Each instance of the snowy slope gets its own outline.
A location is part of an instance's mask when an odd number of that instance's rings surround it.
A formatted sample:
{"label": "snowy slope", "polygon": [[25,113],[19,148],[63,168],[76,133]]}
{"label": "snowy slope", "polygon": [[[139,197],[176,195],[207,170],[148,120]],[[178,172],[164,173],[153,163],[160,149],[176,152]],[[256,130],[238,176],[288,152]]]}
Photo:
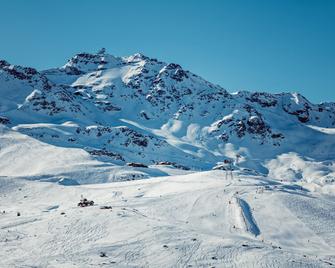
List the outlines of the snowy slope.
{"label": "snowy slope", "polygon": [[36,180],[56,182],[66,185],[72,185],[92,183],[102,183],[127,180],[142,179],[159,176],[164,176],[172,174],[184,174],[189,172],[183,170],[163,169],[158,166],[153,166],[149,168],[136,168],[120,165],[120,161],[113,161],[116,163],[103,162],[104,158],[100,158],[101,161],[95,159],[93,155],[84,150],[77,148],[71,148],[56,146],[41,142],[31,137],[9,129],[0,125],[0,176],[7,176],[28,178],[32,180]]}
{"label": "snowy slope", "polygon": [[[180,176],[174,176],[129,182],[80,186],[68,186],[9,178],[0,178],[0,191],[1,209],[6,211],[0,215],[0,267],[7,267],[257,267],[330,267],[335,265],[335,225],[334,198],[309,191],[303,183],[295,184],[283,182],[260,176],[254,176],[236,172],[233,179],[225,179],[224,171],[212,171]],[[81,195],[95,201],[96,206],[83,208],[76,206]],[[22,213],[18,218],[17,212]]]}

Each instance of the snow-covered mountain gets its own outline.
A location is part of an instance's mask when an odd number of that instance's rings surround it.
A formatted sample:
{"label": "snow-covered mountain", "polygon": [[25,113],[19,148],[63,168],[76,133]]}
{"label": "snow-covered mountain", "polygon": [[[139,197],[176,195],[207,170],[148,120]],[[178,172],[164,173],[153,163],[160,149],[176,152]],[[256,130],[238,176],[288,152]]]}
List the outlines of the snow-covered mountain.
{"label": "snow-covered mountain", "polygon": [[[229,157],[234,160],[238,153],[241,157],[239,161],[240,166],[264,173],[269,173],[269,162],[284,154],[292,154],[305,160],[310,159],[321,162],[335,159],[335,107],[335,103],[312,104],[298,93],[284,93],[276,94],[243,91],[231,94],[221,87],[213,84],[173,63],[169,64],[138,54],[127,57],[117,57],[107,54],[102,50],[96,54],[81,53],[74,56],[62,67],[41,71],[30,68],[12,65],[4,60],[0,61],[0,120],[2,133],[14,133],[19,136],[23,146],[27,146],[26,139],[47,146],[58,149],[73,150],[86,157],[88,161],[121,167],[130,161],[151,165],[163,162],[185,169],[200,170],[208,170]],[[43,169],[33,168],[35,156],[44,159],[43,152],[29,147],[23,153],[32,161],[28,165],[22,164],[19,172],[10,167],[13,160],[20,161],[14,148],[20,142],[15,140],[14,145],[8,142],[0,142],[1,175],[27,174],[40,176]],[[44,166],[52,167],[54,158],[61,159],[58,152],[46,162]],[[77,158],[73,156],[73,161],[68,159],[63,163],[65,167],[76,162]],[[6,135],[2,134],[1,140],[5,140]]]}
{"label": "snow-covered mountain", "polygon": [[[232,94],[173,63],[168,64],[139,54],[127,57],[115,57],[102,50],[96,54],[83,53],[74,56],[62,67],[43,71],[12,65],[5,61],[0,61],[0,267],[286,267],[327,267],[335,265],[335,107],[334,103],[313,104],[297,93],[270,94],[261,92],[238,92]],[[92,207],[77,207],[81,195],[94,203]],[[232,171],[219,170],[225,160],[233,160]]]}

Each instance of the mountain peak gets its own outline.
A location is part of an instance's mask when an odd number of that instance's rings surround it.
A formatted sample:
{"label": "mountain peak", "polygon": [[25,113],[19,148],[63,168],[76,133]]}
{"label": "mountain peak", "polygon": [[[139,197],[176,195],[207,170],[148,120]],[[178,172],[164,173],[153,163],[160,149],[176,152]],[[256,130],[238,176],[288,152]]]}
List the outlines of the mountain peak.
{"label": "mountain peak", "polygon": [[87,53],[85,52],[74,55],[62,68],[66,69],[67,68],[74,68],[80,71],[80,72],[87,73],[85,72],[96,70],[104,68],[110,68],[115,65],[116,65],[120,62],[120,58],[119,58],[112,56],[114,55],[106,54],[106,50],[103,48],[98,51],[98,53],[94,54]]}
{"label": "mountain peak", "polygon": [[99,55],[104,55],[106,52],[106,48],[102,48],[96,53]]}
{"label": "mountain peak", "polygon": [[[16,130],[45,142],[83,149],[95,157],[103,157],[115,161],[141,162],[148,164],[163,161],[173,162],[192,168],[208,169],[224,159],[231,147],[244,152],[252,159],[270,159],[279,153],[293,151],[313,158],[335,154],[325,148],[321,152],[300,148],[301,140],[305,143],[314,142],[313,135],[322,140],[324,128],[335,128],[335,105],[313,105],[299,94],[284,93],[276,94],[242,91],[232,95],[223,89],[184,69],[178,64],[161,62],[139,53],[126,57],[116,57],[107,53],[104,48],[94,54],[86,53],[75,54],[63,67],[44,71],[39,73],[34,69],[11,65],[5,61],[0,61],[0,90],[3,97],[0,101],[1,115],[9,119],[4,121],[20,126]],[[53,126],[33,125],[41,120]],[[68,121],[73,121],[76,127],[62,125]],[[22,124],[32,124],[29,128],[21,127]],[[335,142],[331,141],[329,148],[335,146]],[[293,136],[300,136],[299,141]]]}
{"label": "mountain peak", "polygon": [[0,60],[0,68],[7,67],[11,65],[5,60]]}

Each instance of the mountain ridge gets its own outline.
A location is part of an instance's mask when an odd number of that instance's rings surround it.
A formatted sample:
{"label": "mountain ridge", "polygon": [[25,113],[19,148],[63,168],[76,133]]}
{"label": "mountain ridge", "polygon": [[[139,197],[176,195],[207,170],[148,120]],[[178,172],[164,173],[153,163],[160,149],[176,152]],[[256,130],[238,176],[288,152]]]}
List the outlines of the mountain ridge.
{"label": "mountain ridge", "polygon": [[241,155],[240,166],[267,173],[266,163],[280,155],[293,152],[299,155],[320,161],[333,160],[335,155],[330,148],[335,145],[335,141],[331,133],[335,125],[335,102],[313,104],[299,93],[271,93],[242,91],[234,93],[230,93],[220,86],[213,84],[173,63],[165,63],[138,53],[127,57],[117,57],[107,54],[103,50],[96,54],[82,53],[77,54],[61,67],[42,71],[10,64],[4,60],[0,61],[0,93],[3,98],[0,102],[0,122],[11,129],[51,145],[69,148],[80,148],[87,152],[95,159],[117,165],[124,165],[128,162],[137,162],[151,165],[160,162],[169,162],[192,169],[208,170],[226,159],[234,159],[237,154]]}

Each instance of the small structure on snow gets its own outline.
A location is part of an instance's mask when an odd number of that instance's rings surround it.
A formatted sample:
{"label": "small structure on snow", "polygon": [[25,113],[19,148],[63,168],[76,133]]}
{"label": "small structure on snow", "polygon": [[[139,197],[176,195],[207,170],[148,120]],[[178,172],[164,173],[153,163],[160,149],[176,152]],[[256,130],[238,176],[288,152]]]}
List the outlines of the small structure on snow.
{"label": "small structure on snow", "polygon": [[92,206],[94,205],[94,201],[92,200],[88,200],[86,197],[85,199],[82,195],[80,202],[78,204],[79,207],[83,207]]}
{"label": "small structure on snow", "polygon": [[234,169],[233,165],[233,161],[229,159],[225,159],[222,163],[220,163],[211,169],[216,170],[225,170],[226,175],[225,177],[227,180],[229,175],[232,180],[233,178],[233,172],[232,172]]}

